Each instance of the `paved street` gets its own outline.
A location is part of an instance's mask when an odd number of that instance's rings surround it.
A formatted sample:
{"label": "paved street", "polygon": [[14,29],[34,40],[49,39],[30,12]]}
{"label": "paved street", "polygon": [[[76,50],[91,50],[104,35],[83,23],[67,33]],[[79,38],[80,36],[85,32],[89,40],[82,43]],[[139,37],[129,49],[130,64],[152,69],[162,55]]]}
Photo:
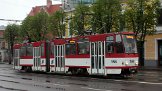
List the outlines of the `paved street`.
{"label": "paved street", "polygon": [[63,76],[50,74],[45,74],[27,73],[23,73],[17,72],[12,69],[12,65],[2,64],[0,64],[0,91],[161,91],[162,87],[162,72],[160,71],[150,71],[144,70],[146,71],[140,71],[137,75],[132,78],[127,79],[115,78],[110,78],[106,79],[102,78],[82,77]]}

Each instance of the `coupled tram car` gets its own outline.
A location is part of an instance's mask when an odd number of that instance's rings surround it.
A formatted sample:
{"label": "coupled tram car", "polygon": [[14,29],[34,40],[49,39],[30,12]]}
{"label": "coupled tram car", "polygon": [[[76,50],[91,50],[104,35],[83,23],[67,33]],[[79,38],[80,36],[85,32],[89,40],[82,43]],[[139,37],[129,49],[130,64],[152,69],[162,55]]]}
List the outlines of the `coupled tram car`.
{"label": "coupled tram car", "polygon": [[18,70],[33,71],[37,71],[54,73],[73,74],[82,74],[97,75],[101,75],[106,76],[110,74],[114,74],[129,75],[136,73],[138,68],[138,55],[137,50],[136,41],[134,37],[134,34],[129,32],[122,32],[120,33],[97,34],[95,35],[80,36],[76,37],[59,39],[55,39],[51,41],[41,41],[14,45],[14,57],[13,59],[14,69]]}

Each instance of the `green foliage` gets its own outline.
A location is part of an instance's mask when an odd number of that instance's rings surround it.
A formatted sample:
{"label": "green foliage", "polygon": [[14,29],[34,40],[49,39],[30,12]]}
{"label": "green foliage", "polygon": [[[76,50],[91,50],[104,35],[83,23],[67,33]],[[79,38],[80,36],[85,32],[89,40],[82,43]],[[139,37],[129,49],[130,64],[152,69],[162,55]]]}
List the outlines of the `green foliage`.
{"label": "green foliage", "polygon": [[74,12],[74,15],[71,19],[70,28],[71,26],[70,30],[72,30],[69,32],[74,33],[75,31],[77,35],[83,35],[84,33],[84,31],[89,30],[89,25],[92,25],[90,24],[91,20],[91,15],[90,8],[87,6],[81,3],[76,7],[76,8]]}
{"label": "green foliage", "polygon": [[97,0],[95,4],[91,7],[94,9],[92,9],[94,13],[93,18],[93,24],[95,28],[93,28],[94,30],[92,31],[96,31],[98,33],[108,33],[114,31],[119,31],[120,21],[119,23],[121,12],[121,7],[120,3],[121,4],[119,0]]}
{"label": "green foliage", "polygon": [[132,31],[136,34],[136,38],[140,40],[138,41],[143,41],[145,40],[145,36],[148,35],[155,34],[153,33],[157,30],[155,28],[157,24],[157,19],[159,15],[158,13],[159,7],[160,9],[160,4],[159,0],[128,0],[125,13],[126,19],[126,25],[127,31]]}
{"label": "green foliage", "polygon": [[4,35],[5,40],[9,43],[9,44],[11,47],[18,38],[19,29],[20,29],[19,25],[14,24],[11,24],[7,25],[7,26],[5,30]]}
{"label": "green foliage", "polygon": [[[68,16],[69,24],[70,35],[83,35],[86,30],[91,30],[96,33],[101,33],[118,32],[123,31],[124,27],[127,31],[133,31],[136,35],[136,36],[139,40],[144,41],[146,35],[155,33],[155,26],[157,23],[158,12],[160,5],[159,0],[122,0],[124,1],[116,0],[96,0],[96,1],[91,7],[83,4],[81,3],[77,6],[70,16]],[[65,34],[65,24],[66,16],[64,12],[62,11],[58,11],[50,15],[46,14],[45,12],[41,12],[34,16],[28,16],[22,23],[20,34],[21,37],[28,36],[34,41],[45,40],[48,33],[52,33],[53,36],[56,36],[62,38]]]}
{"label": "green foliage", "polygon": [[33,37],[32,39],[32,35],[33,29],[32,28],[33,24],[32,26],[33,18],[35,17],[31,16],[27,16],[23,22],[22,23],[20,30],[21,30],[19,34],[19,36],[21,39],[22,42],[24,40],[24,36],[29,36],[33,41],[34,39]]}
{"label": "green foliage", "polygon": [[9,52],[9,64],[11,64],[12,59],[11,59],[13,55],[13,47],[14,43],[18,40],[18,35],[20,27],[19,25],[14,24],[11,24],[7,25],[7,26],[4,33],[4,37],[7,42],[8,42]]}
{"label": "green foliage", "polygon": [[44,40],[47,38],[45,37],[48,32],[48,14],[45,12],[42,12],[38,13],[38,14],[34,16],[30,16],[26,17],[24,21],[22,22],[21,31],[22,36],[20,37],[28,36],[30,37],[32,41],[37,41]]}
{"label": "green foliage", "polygon": [[53,35],[61,38],[66,34],[64,34],[65,32],[65,26],[64,21],[65,15],[63,11],[56,11],[56,12],[52,14],[49,18],[49,25],[50,33],[51,31]]}

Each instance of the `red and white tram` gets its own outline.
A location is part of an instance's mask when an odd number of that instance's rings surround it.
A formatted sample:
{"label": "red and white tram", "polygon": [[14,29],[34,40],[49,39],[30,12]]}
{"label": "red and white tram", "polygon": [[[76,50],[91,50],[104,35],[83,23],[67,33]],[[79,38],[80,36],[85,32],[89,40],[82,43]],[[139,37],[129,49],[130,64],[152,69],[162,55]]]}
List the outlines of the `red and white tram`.
{"label": "red and white tram", "polygon": [[[97,34],[96,35],[80,36],[71,38],[61,39],[55,39],[49,42],[44,41],[42,42],[36,42],[24,44],[17,48],[15,44],[14,50],[16,51],[16,50],[20,51],[20,57],[17,57],[19,66],[19,69],[23,70],[32,71],[41,71],[54,73],[77,74],[101,75],[116,74],[129,75],[134,73],[137,72],[138,64],[138,55],[137,50],[136,41],[134,37],[134,34],[129,32],[123,32],[119,33]],[[17,68],[16,60],[14,60],[14,67]],[[15,59],[16,55],[14,58]]]}

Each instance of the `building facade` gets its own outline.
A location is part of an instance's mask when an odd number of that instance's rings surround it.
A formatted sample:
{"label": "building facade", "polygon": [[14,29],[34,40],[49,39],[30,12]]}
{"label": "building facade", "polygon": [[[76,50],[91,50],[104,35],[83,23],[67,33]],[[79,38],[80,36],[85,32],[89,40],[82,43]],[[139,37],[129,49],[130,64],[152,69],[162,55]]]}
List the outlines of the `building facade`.
{"label": "building facade", "polygon": [[85,4],[89,5],[95,2],[95,0],[62,0],[62,6],[63,4],[62,8],[65,10],[70,10],[68,9],[72,10],[70,9],[75,9],[75,7],[79,4]]}
{"label": "building facade", "polygon": [[[43,12],[41,11],[45,12],[50,15],[56,12],[57,11],[61,10],[62,8],[61,9],[62,4],[52,4],[52,0],[46,0],[46,5],[38,6],[33,7],[29,13],[28,16],[34,16],[40,12]],[[48,35],[47,33],[48,39],[52,39],[53,37],[52,33],[49,33]]]}
{"label": "building facade", "polygon": [[[161,66],[162,68],[162,26],[157,26],[157,31],[154,35],[150,35],[146,36],[145,41],[146,39],[144,46],[144,66],[150,66],[159,67]],[[160,21],[162,21],[161,19]]]}
{"label": "building facade", "polygon": [[[162,67],[162,8],[161,11],[160,16],[158,20],[158,24],[156,28],[156,33],[153,35],[146,36],[145,41],[146,39],[144,46],[144,66],[151,66],[158,67]],[[161,2],[162,4],[162,0],[160,0]]]}
{"label": "building facade", "polygon": [[42,11],[47,12],[49,14],[51,14],[61,9],[62,4],[57,4],[53,5],[51,0],[47,0],[46,5],[41,6],[37,6],[33,7],[28,15],[31,16],[33,16]]}
{"label": "building facade", "polygon": [[5,26],[0,26],[0,62],[3,62],[8,60],[8,53],[7,55],[8,43],[5,41],[4,36]]}

